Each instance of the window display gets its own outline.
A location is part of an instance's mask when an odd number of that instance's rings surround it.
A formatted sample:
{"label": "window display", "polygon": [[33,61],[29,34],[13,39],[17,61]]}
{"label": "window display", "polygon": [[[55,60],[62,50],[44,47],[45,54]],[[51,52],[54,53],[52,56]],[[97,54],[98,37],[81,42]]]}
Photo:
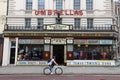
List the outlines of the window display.
{"label": "window display", "polygon": [[108,45],[107,46],[101,45],[102,46],[98,45],[100,46],[90,45],[85,46],[87,45],[81,45],[77,46],[79,45],[74,45],[74,49],[73,54],[75,60],[112,60],[114,56],[114,52],[112,46]]}
{"label": "window display", "polygon": [[36,45],[32,44],[30,45],[26,44],[28,45],[22,44],[20,46],[19,44],[18,53],[18,60],[43,60],[43,49],[44,49],[43,45],[39,45],[35,44]]}

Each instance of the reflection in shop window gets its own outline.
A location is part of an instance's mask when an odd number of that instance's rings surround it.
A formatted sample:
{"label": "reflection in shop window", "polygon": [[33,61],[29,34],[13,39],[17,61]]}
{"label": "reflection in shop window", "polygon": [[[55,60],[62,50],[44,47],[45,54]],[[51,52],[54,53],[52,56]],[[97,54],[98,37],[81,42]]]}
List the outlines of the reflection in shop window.
{"label": "reflection in shop window", "polygon": [[112,60],[114,57],[115,52],[113,50],[112,45],[91,45],[85,46],[87,45],[83,45],[77,46],[79,45],[74,45],[74,47],[73,56],[75,60]]}
{"label": "reflection in shop window", "polygon": [[22,44],[19,45],[18,54],[18,60],[43,60],[43,47],[44,49],[43,45],[35,45],[31,44],[33,45],[30,45],[26,44],[28,45]]}

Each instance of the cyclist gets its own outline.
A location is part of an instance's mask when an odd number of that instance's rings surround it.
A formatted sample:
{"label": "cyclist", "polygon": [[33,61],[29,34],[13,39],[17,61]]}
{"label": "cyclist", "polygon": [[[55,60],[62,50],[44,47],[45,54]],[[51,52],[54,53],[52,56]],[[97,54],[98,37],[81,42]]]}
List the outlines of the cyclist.
{"label": "cyclist", "polygon": [[53,74],[52,71],[53,67],[56,65],[58,65],[56,61],[54,60],[56,59],[54,55],[53,57],[48,63],[48,64],[50,68],[51,74]]}

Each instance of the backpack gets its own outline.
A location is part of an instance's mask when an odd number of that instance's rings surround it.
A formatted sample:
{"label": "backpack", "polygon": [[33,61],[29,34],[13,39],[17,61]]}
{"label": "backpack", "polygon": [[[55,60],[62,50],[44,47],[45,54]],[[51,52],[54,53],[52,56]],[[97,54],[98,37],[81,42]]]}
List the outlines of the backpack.
{"label": "backpack", "polygon": [[48,61],[48,64],[51,60],[50,58]]}

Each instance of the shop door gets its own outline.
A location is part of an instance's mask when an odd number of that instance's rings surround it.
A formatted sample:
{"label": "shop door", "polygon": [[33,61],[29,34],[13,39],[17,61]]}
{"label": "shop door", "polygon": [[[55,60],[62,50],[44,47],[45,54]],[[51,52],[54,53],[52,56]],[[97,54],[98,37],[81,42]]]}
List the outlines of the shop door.
{"label": "shop door", "polygon": [[56,62],[60,65],[64,65],[64,45],[53,45],[53,56],[57,57],[56,58]]}
{"label": "shop door", "polygon": [[15,62],[15,48],[11,48],[10,57],[10,64],[14,64]]}

